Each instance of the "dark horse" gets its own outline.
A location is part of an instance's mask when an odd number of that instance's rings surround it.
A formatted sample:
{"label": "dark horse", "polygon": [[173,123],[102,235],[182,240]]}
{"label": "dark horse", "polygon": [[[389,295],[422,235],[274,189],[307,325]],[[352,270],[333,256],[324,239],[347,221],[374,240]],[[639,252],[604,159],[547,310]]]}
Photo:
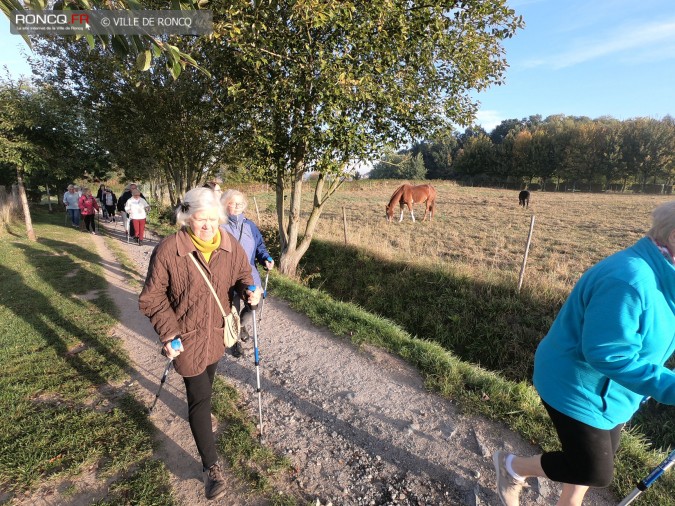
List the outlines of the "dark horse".
{"label": "dark horse", "polygon": [[523,207],[528,208],[529,204],[530,194],[530,192],[526,190],[522,190],[519,194],[519,205]]}
{"label": "dark horse", "polygon": [[395,191],[391,198],[389,203],[386,207],[386,217],[388,222],[393,219],[394,208],[397,202],[400,206],[401,212],[399,222],[403,220],[403,214],[404,206],[407,206],[410,212],[413,223],[415,219],[413,212],[413,203],[419,203],[426,202],[426,206],[424,216],[422,221],[425,221],[428,213],[430,217],[430,222],[433,217],[436,194],[435,189],[429,184],[415,186],[408,184],[403,184]]}

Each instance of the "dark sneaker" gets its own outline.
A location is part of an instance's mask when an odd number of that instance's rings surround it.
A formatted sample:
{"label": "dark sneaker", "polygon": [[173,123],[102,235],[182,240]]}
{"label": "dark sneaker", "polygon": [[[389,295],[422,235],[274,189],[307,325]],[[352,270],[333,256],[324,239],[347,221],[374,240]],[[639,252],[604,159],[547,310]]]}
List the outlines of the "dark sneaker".
{"label": "dark sneaker", "polygon": [[204,472],[205,497],[209,500],[214,500],[223,496],[226,491],[226,483],[222,473],[221,467],[217,462]]}
{"label": "dark sneaker", "polygon": [[499,498],[504,506],[519,506],[519,499],[520,493],[523,488],[528,486],[525,481],[516,480],[508,471],[506,467],[506,459],[509,453],[498,451],[493,454],[493,461],[496,473],[496,487]]}
{"label": "dark sneaker", "polygon": [[232,348],[232,354],[235,358],[239,358],[243,356],[244,354],[243,346],[242,346],[241,342],[237,342]]}

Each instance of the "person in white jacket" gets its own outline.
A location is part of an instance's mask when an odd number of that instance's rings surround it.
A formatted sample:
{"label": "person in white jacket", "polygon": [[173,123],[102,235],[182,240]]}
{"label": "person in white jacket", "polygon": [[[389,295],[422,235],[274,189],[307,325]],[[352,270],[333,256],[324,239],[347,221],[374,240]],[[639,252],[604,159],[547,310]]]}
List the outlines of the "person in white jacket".
{"label": "person in white jacket", "polygon": [[125,205],[125,211],[132,223],[133,230],[138,244],[141,245],[144,238],[144,232],[147,213],[151,208],[145,199],[141,197],[141,192],[137,189],[132,189],[132,197],[128,199]]}

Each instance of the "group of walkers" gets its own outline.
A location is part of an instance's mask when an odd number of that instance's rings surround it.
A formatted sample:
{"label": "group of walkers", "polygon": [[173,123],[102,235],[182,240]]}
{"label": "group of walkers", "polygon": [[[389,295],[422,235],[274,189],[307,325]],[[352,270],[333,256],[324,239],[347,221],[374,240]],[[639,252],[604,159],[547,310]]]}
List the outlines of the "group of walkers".
{"label": "group of walkers", "polygon": [[[561,449],[526,458],[498,451],[492,456],[497,476],[496,491],[503,506],[516,506],[527,477],[544,477],[563,484],[558,505],[580,506],[589,487],[608,487],[613,475],[614,461],[622,428],[637,410],[647,396],[665,404],[675,405],[675,373],[664,365],[675,350],[675,201],[658,206],[653,212],[651,230],[634,245],[603,260],[583,274],[536,351],[534,367],[534,385],[561,441]],[[153,252],[138,306],[157,331],[164,355],[172,359],[177,372],[183,377],[187,395],[189,424],[202,461],[206,497],[213,500],[225,494],[226,485],[217,456],[210,417],[212,386],[217,365],[226,349],[222,338],[231,307],[242,312],[244,326],[251,324],[245,308],[258,304],[262,293],[256,263],[272,270],[274,265],[257,226],[243,215],[248,202],[242,192],[209,186],[189,190],[175,212],[179,231],[162,240]],[[178,350],[171,346],[177,338]]]}
{"label": "group of walkers", "polygon": [[111,188],[101,183],[95,198],[88,187],[81,188],[73,184],[69,184],[61,202],[66,206],[67,217],[74,228],[85,229],[92,234],[96,235],[95,218],[99,211],[102,211],[103,219],[110,223],[116,223],[116,211],[120,213],[122,219],[122,223],[128,237],[135,238],[137,244],[141,245],[144,239],[146,218],[150,207],[135,183],[126,186],[119,200]]}
{"label": "group of walkers", "polygon": [[74,228],[81,229],[81,221],[86,229],[91,234],[96,234],[95,221],[95,217],[100,208],[98,201],[93,196],[90,189],[86,187],[80,189],[77,185],[70,184],[63,196],[62,201],[66,208],[68,218]]}

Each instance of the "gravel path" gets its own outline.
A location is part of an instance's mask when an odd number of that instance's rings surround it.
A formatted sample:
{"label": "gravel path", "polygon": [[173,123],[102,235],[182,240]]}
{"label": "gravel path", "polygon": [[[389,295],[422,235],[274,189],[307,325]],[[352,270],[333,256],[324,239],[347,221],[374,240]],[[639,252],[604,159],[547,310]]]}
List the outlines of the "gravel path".
{"label": "gravel path", "polygon": [[[259,337],[260,345],[265,443],[288,456],[298,471],[289,488],[311,505],[499,505],[499,500],[493,490],[494,474],[491,458],[493,451],[503,448],[529,456],[538,450],[498,423],[462,415],[453,403],[425,390],[419,374],[406,363],[378,349],[369,347],[358,348],[311,323],[305,316],[292,311],[284,301],[270,296],[265,302]],[[158,354],[156,335],[146,318],[139,313],[136,299],[141,287],[127,283],[128,276],[105,246],[103,238],[95,238],[110,285],[110,292],[121,313],[121,323],[114,331],[124,341],[134,367],[131,388],[143,403],[152,404],[166,362]],[[151,418],[161,436],[157,456],[166,462],[178,498],[186,505],[204,505],[201,466],[187,422],[184,388],[181,378],[172,371]],[[258,401],[255,392],[255,371],[249,342],[247,357],[236,359],[227,354],[220,363],[219,372],[233,382],[245,398],[253,420],[257,420]],[[138,267],[139,280],[144,277],[151,253],[158,241],[151,233],[143,245],[126,244],[120,226],[104,225]],[[523,496],[520,504],[554,504],[557,487],[546,480],[529,480],[532,486]],[[231,477],[232,490],[221,500],[207,504],[256,505],[265,503],[249,494],[244,486]],[[602,506],[618,502],[605,489],[591,492],[584,504]]]}

